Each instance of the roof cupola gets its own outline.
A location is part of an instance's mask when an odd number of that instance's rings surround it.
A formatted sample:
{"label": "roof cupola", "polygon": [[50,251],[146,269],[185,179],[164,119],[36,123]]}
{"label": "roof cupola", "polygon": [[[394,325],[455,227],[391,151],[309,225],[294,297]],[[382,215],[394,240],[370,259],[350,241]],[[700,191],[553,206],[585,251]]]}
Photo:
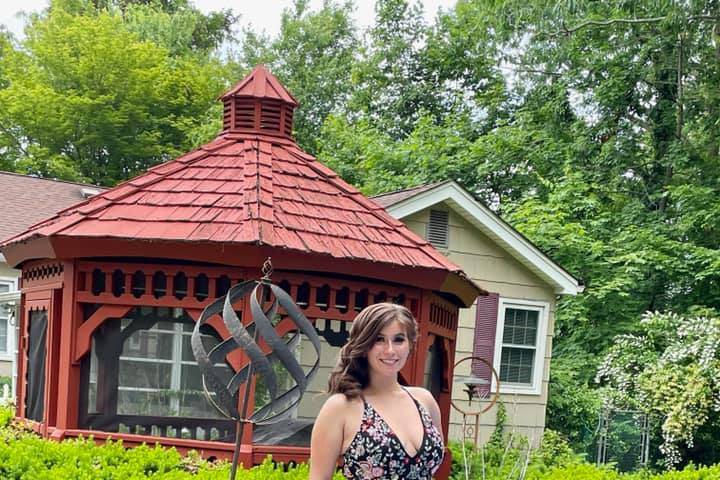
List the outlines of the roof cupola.
{"label": "roof cupola", "polygon": [[224,104],[223,117],[223,132],[257,133],[262,134],[277,135],[292,138],[293,117],[294,109],[298,106],[297,102],[284,86],[262,65],[258,65],[248,76],[221,97]]}

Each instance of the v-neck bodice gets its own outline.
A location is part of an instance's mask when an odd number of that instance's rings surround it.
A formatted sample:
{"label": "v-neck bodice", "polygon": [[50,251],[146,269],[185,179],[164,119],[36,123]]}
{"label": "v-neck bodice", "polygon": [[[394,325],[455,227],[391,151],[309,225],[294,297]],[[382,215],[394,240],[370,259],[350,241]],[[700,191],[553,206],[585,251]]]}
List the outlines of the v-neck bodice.
{"label": "v-neck bodice", "polygon": [[423,429],[422,440],[415,454],[410,456],[405,447],[385,419],[363,398],[364,406],[360,427],[343,455],[344,462],[343,473],[347,479],[388,479],[429,480],[440,465],[443,457],[443,448],[442,437],[433,423],[427,410],[408,392],[418,410]]}

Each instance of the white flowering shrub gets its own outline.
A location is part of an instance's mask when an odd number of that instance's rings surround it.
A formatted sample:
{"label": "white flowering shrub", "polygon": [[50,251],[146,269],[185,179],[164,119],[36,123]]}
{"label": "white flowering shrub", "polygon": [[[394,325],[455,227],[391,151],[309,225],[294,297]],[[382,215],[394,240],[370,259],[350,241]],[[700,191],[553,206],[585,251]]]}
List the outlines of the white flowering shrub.
{"label": "white flowering shrub", "polygon": [[667,466],[672,468],[682,461],[681,445],[692,449],[697,431],[720,412],[720,317],[686,317],[671,313],[648,312],[642,317],[640,334],[618,336],[598,369],[596,380],[604,386],[603,396],[606,406],[610,408],[639,410],[663,419],[661,427],[663,442],[660,448]]}

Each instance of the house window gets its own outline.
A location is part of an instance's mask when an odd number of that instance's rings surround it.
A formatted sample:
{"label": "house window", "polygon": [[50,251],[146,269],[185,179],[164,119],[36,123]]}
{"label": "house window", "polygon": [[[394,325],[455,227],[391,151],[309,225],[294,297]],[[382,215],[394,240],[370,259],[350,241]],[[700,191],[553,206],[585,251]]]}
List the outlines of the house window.
{"label": "house window", "polygon": [[[11,326],[10,323],[10,314],[11,310],[8,304],[0,304],[0,354],[12,353],[10,351],[9,339]],[[14,282],[10,281],[0,280],[0,293],[6,293],[14,290]]]}
{"label": "house window", "polygon": [[429,215],[429,220],[427,228],[427,240],[434,246],[440,248],[448,248],[449,230],[449,214],[447,211],[437,210],[430,210]]}
{"label": "house window", "polygon": [[548,303],[508,299],[501,298],[498,310],[498,319],[495,352],[495,367],[500,379],[500,390],[504,393],[515,393],[540,394],[543,375],[545,340],[547,333],[547,318],[549,307]]}

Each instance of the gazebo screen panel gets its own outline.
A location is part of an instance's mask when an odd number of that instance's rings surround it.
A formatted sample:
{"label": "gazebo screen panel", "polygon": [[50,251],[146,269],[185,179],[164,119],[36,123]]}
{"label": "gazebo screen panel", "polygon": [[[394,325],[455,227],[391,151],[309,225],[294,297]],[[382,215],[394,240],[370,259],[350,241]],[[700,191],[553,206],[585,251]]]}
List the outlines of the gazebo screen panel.
{"label": "gazebo screen panel", "polygon": [[[81,428],[205,440],[232,440],[232,424],[226,421],[207,400],[202,389],[202,381],[190,347],[190,337],[195,322],[181,308],[153,307],[135,307],[122,318],[107,319],[94,333],[91,354],[84,359],[83,380],[85,387],[81,416]],[[208,351],[220,342],[219,334],[210,328],[203,328],[203,343]],[[233,371],[227,363],[218,361],[217,372],[224,381],[229,381]]]}
{"label": "gazebo screen panel", "polygon": [[30,310],[28,317],[29,323],[28,328],[27,365],[27,388],[25,402],[25,418],[40,422],[44,421],[44,398],[46,379],[46,369],[48,314],[46,309]]}

